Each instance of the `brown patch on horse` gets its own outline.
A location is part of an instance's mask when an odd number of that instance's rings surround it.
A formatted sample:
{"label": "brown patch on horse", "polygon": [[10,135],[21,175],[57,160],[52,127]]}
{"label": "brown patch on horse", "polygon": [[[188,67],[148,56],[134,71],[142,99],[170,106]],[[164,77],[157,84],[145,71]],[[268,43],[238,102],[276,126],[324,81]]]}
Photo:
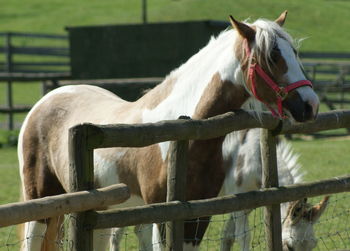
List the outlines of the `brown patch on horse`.
{"label": "brown patch on horse", "polygon": [[[27,200],[39,198],[47,196],[56,195],[64,193],[65,191],[56,176],[50,164],[50,160],[48,158],[47,149],[44,147],[48,145],[44,143],[48,138],[44,135],[49,135],[50,133],[57,125],[56,121],[46,121],[42,124],[37,124],[33,121],[40,121],[39,117],[45,112],[40,109],[36,109],[28,120],[27,123],[26,129],[23,134],[23,171],[24,183],[25,199]],[[41,135],[40,131],[46,131]]]}
{"label": "brown patch on horse", "polygon": [[207,118],[232,110],[240,108],[242,104],[246,101],[249,96],[244,87],[243,86],[235,85],[231,82],[222,80],[219,73],[215,73],[212,78],[210,83],[207,86],[195,110],[193,117],[193,119],[200,119]]}
{"label": "brown patch on horse", "polygon": [[240,154],[237,157],[235,168],[236,168],[237,175],[236,182],[237,186],[241,186],[243,182],[243,172],[242,170],[244,166],[244,162],[245,156]]}
{"label": "brown patch on horse", "polygon": [[146,92],[144,96],[140,99],[145,105],[146,108],[151,110],[158,106],[160,103],[168,97],[173,89],[174,86],[177,79],[171,76],[168,76],[162,83],[158,85],[154,88]]}
{"label": "brown patch on horse", "polygon": [[56,251],[60,250],[60,241],[64,236],[64,228],[62,224],[63,224],[64,216],[60,216],[58,217],[50,218],[47,223],[47,227],[44,239],[43,240],[41,251]]}
{"label": "brown patch on horse", "polygon": [[118,175],[122,183],[128,184],[131,194],[137,195],[143,198],[146,203],[153,203],[165,201],[166,197],[167,168],[166,163],[163,162],[158,144],[157,144],[141,148],[129,148],[120,160],[117,161],[118,169]]}
{"label": "brown patch on horse", "polygon": [[[222,186],[226,171],[224,167],[222,152],[222,144],[225,136],[213,139],[190,141],[189,146],[189,160],[187,182],[187,190],[186,199],[189,200],[212,198],[217,196]],[[205,89],[192,117],[194,119],[204,119],[232,110],[240,108],[249,96],[244,87],[236,85],[229,81],[223,81],[219,73],[215,73],[210,82]],[[185,234],[185,238],[194,245],[198,245],[209,223],[209,217],[200,218],[200,221],[194,220],[186,222]],[[194,232],[198,235],[193,236]]]}

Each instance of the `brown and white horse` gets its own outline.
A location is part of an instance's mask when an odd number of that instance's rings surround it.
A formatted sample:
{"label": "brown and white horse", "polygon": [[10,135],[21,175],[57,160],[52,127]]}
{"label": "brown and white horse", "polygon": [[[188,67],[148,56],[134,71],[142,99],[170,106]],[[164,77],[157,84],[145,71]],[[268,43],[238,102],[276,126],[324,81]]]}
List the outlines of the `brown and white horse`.
{"label": "brown and white horse", "polygon": [[[25,120],[19,136],[18,152],[24,200],[28,200],[67,192],[69,187],[68,142],[68,128],[78,124],[87,122],[102,124],[155,122],[168,119],[176,119],[181,115],[187,115],[194,119],[203,119],[239,108],[253,96],[263,102],[279,116],[286,114],[300,122],[314,119],[317,114],[319,103],[318,98],[304,75],[290,36],[282,28],[286,15],[285,11],[276,21],[258,20],[252,24],[237,21],[231,17],[232,29],[224,31],[216,38],[212,38],[206,46],[181,66],[169,74],[163,82],[135,102],[128,102],[101,88],[85,85],[61,87],[44,96],[31,110]],[[132,197],[126,204],[136,205],[166,201],[167,154],[169,143],[165,142],[142,148],[113,148],[94,150],[95,187],[101,187],[122,182],[129,186]],[[187,200],[208,198],[217,196],[225,178],[225,160],[223,156],[223,143],[225,136],[215,139],[191,141],[189,147],[189,159],[187,193]],[[44,221],[25,223],[23,250],[57,250],[54,240],[58,237],[59,219],[48,219]],[[186,224],[185,231],[186,248],[196,250],[208,224],[202,220],[200,223]],[[104,238],[96,238],[94,242],[98,250],[106,250],[107,244]],[[96,236],[101,236],[101,231],[96,231]]]}
{"label": "brown and white horse", "polygon": [[[231,164],[231,168],[227,171],[221,195],[228,195],[246,192],[261,189],[262,173],[262,165],[260,151],[260,129],[253,129],[249,130],[237,131],[228,135],[225,139],[224,144],[228,154],[227,158]],[[317,239],[315,235],[314,226],[325,210],[329,197],[326,196],[317,204],[313,206],[306,202],[306,198],[298,201],[281,203],[282,235],[283,251],[310,251],[316,247],[317,243]],[[247,251],[251,250],[250,233],[252,229],[249,225],[248,217],[251,210],[232,212],[224,227],[221,242],[221,251],[230,251],[235,241],[239,243],[242,251]],[[301,165],[298,160],[299,156],[294,152],[290,143],[285,140],[280,140],[276,149],[279,184],[281,186],[296,184],[301,183],[303,179],[303,173]]]}

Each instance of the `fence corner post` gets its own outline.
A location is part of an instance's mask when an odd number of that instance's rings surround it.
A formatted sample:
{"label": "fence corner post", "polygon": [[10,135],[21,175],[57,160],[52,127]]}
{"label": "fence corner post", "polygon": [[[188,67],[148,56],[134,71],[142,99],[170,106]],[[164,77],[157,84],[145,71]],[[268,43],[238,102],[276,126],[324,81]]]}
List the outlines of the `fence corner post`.
{"label": "fence corner post", "polygon": [[[263,188],[279,187],[278,180],[277,160],[276,151],[276,138],[270,130],[265,129],[261,129],[260,140],[261,151],[262,169],[262,184]],[[267,247],[269,251],[282,251],[281,221],[280,204],[274,204],[274,205],[265,207],[264,215],[265,221],[265,231],[266,235]]]}
{"label": "fence corner post", "polygon": [[[93,151],[89,144],[88,138],[90,129],[90,124],[81,124],[73,127],[69,129],[69,168],[70,192],[74,192],[93,189],[94,183]],[[79,250],[89,251],[93,251],[93,231],[92,227],[86,225],[88,221],[87,218],[89,216],[88,212],[72,213],[69,223],[69,236],[71,243],[72,251],[81,251]]]}
{"label": "fence corner post", "polygon": [[[169,150],[168,160],[167,179],[167,196],[166,201],[168,202],[176,200],[182,201],[186,200],[187,175],[188,155],[188,140],[184,140],[182,141],[174,141],[170,143]],[[169,251],[183,251],[184,231],[184,220],[176,220],[178,221],[166,222],[166,250]],[[189,117],[182,116],[178,119],[189,119]]]}

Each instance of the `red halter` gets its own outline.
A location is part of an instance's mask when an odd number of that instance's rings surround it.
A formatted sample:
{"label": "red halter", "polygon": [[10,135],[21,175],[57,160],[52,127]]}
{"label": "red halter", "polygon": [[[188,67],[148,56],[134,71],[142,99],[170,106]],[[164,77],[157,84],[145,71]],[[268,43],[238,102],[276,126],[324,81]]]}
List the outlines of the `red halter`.
{"label": "red halter", "polygon": [[[251,80],[252,88],[251,90],[256,99],[265,104],[271,111],[273,116],[281,118],[287,118],[283,112],[282,101],[287,97],[289,92],[293,90],[302,86],[308,86],[312,87],[311,81],[307,80],[302,80],[292,83],[285,87],[278,86],[276,82],[269,77],[261,67],[260,67],[258,63],[254,63],[250,65],[248,73],[249,79]],[[255,76],[255,74],[258,74],[270,88],[274,90],[277,98],[276,103],[278,109],[277,111],[273,108],[266,102],[261,99],[257,94]],[[248,58],[252,55],[247,40],[244,40],[246,53]]]}

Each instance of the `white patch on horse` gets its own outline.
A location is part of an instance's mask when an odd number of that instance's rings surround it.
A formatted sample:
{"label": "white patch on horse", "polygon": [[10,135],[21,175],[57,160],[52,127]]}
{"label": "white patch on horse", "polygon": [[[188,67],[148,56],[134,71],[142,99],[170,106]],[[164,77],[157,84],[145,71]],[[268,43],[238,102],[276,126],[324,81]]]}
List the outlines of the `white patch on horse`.
{"label": "white patch on horse", "polygon": [[[277,43],[283,57],[287,65],[288,69],[287,74],[286,72],[285,77],[288,83],[294,83],[301,80],[307,80],[302,70],[302,66],[300,64],[296,64],[296,62],[299,62],[289,42],[284,39],[277,37]],[[315,92],[311,88],[307,86],[302,86],[296,90],[300,95],[301,98],[311,106],[313,110],[313,114],[317,114],[318,105],[319,103],[319,99]]]}
{"label": "white patch on horse", "polygon": [[98,182],[98,184],[103,184],[103,186],[106,186],[120,183],[117,171],[116,162],[117,159],[119,159],[125,154],[126,150],[121,150],[117,152],[114,153],[113,159],[108,158],[106,157],[102,157],[102,154],[97,151],[99,150],[95,150],[94,153],[94,174],[95,178]]}
{"label": "white patch on horse", "polygon": [[23,250],[41,250],[42,243],[45,236],[45,234],[47,227],[45,223],[40,223],[36,221],[33,221],[25,223],[24,236],[25,239],[22,246]]}

